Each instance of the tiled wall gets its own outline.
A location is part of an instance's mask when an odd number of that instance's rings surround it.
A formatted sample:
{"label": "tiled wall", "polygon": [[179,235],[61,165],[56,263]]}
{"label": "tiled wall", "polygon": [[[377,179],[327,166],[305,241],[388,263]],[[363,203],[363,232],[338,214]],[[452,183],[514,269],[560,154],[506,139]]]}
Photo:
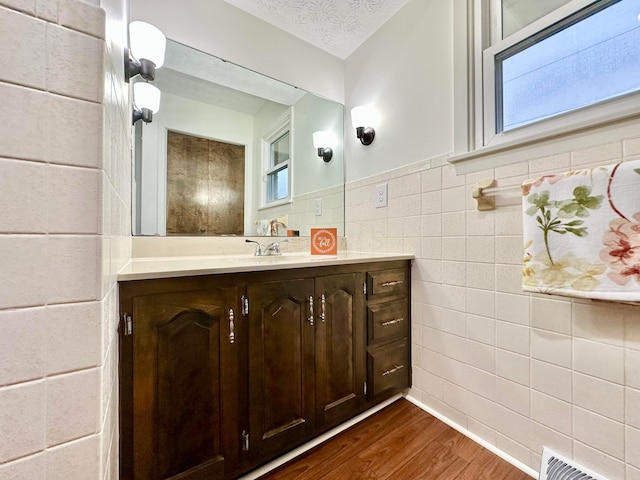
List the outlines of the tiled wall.
{"label": "tiled wall", "polygon": [[[444,158],[429,159],[392,172],[346,184],[346,233],[349,249],[412,253],[416,256],[412,274],[413,354],[413,386],[410,396],[537,471],[543,444],[612,479],[640,480],[640,307],[521,293],[522,232],[520,198],[501,195],[496,211],[478,212],[470,191],[478,180],[496,177],[499,185],[518,184],[524,179],[547,173],[640,158],[640,137],[610,141],[593,148],[570,151],[477,173],[459,176]],[[374,185],[388,182],[388,208],[373,208]]]}
{"label": "tiled wall", "polygon": [[122,79],[122,60],[124,1],[109,1],[85,3],[79,0],[0,0],[0,293],[0,479],[96,479],[117,478],[116,314],[116,272],[129,258],[130,244],[128,222],[129,189],[128,140],[128,92]]}

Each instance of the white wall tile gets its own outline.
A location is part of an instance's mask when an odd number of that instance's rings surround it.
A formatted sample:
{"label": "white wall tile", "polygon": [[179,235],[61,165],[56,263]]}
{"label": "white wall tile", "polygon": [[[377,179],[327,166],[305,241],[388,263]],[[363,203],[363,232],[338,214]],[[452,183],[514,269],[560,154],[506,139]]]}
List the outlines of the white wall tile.
{"label": "white wall tile", "polygon": [[497,319],[528,326],[530,323],[530,314],[529,297],[525,295],[515,295],[497,291],[495,300],[496,304],[496,317]]}
{"label": "white wall tile", "polygon": [[34,14],[35,10],[35,0],[0,0],[0,5],[4,5],[10,8],[23,12],[30,14]]}
{"label": "white wall tile", "polygon": [[491,290],[477,289],[467,289],[467,312],[469,313],[493,318],[495,315],[495,292]]}
{"label": "white wall tile", "polygon": [[495,231],[495,217],[491,213],[493,212],[468,211],[466,214],[466,235],[479,236],[494,235]]}
{"label": "white wall tile", "polygon": [[555,451],[569,458],[572,458],[572,447],[573,443],[571,437],[560,433],[537,422],[531,422],[531,449],[541,455],[544,446],[551,448]]}
{"label": "white wall tile", "polygon": [[604,417],[575,406],[573,408],[573,435],[575,439],[614,457],[620,459],[624,459],[624,445],[625,441],[624,428],[623,424],[616,422]]}
{"label": "white wall tile", "polygon": [[574,404],[580,407],[619,422],[623,422],[625,415],[625,404],[624,387],[619,385],[575,372],[573,374],[573,398]]}
{"label": "white wall tile", "polygon": [[47,251],[47,238],[43,236],[17,235],[0,235],[0,263],[3,267],[3,274],[0,278],[0,309],[44,305],[46,299],[47,277],[42,265],[46,265]]}
{"label": "white wall tile", "polygon": [[571,370],[548,363],[535,360],[531,360],[531,387],[536,390],[564,401],[567,402],[572,402],[572,391],[573,379]]}
{"label": "white wall tile", "polygon": [[464,261],[466,258],[466,242],[464,237],[442,237],[442,259],[452,261]]}
{"label": "white wall tile", "polygon": [[57,24],[58,18],[58,8],[59,0],[35,0],[35,7],[36,17],[44,20],[53,22]]}
{"label": "white wall tile", "polygon": [[77,373],[55,376],[47,379],[46,407],[47,411],[47,443],[48,447],[96,433],[99,425],[100,389],[99,369],[92,369]]}
{"label": "white wall tile", "polygon": [[496,352],[494,347],[481,343],[476,342],[468,339],[466,345],[467,350],[466,355],[466,361],[471,365],[490,373],[495,373],[495,360]]}
{"label": "white wall tile", "polygon": [[437,214],[442,212],[442,196],[440,191],[434,191],[432,192],[426,192],[422,194],[421,198],[421,202],[422,206],[421,209],[423,215],[432,214]]}
{"label": "white wall tile", "polygon": [[538,328],[564,334],[571,334],[571,313],[572,305],[570,301],[566,300],[559,300],[548,298],[536,297],[532,297],[531,302],[531,326]]}
{"label": "white wall tile", "polygon": [[490,346],[495,346],[496,342],[496,321],[492,318],[467,314],[467,334],[468,338],[477,342],[481,342]]}
{"label": "white wall tile", "polygon": [[100,8],[78,0],[59,0],[59,24],[99,38],[105,39],[105,12]]}
{"label": "white wall tile", "polygon": [[[3,54],[0,58],[0,80],[44,90],[46,83],[46,24],[38,19],[4,8],[0,8],[0,30],[2,34],[0,38],[0,48]],[[33,1],[28,5],[23,4],[29,10],[34,10]],[[28,36],[24,35],[26,31],[30,32]]]}
{"label": "white wall tile", "polygon": [[443,261],[443,270],[442,283],[451,285],[464,286],[466,281],[466,264],[462,262]]}
{"label": "white wall tile", "polygon": [[598,474],[605,476],[609,479],[623,478],[624,474],[624,463],[620,460],[613,457],[603,452],[578,441],[574,441],[573,449],[574,451],[574,460],[581,465],[592,470]]}
{"label": "white wall tile", "polygon": [[627,424],[636,428],[640,428],[640,390],[630,388],[626,387],[625,390],[625,421]]}
{"label": "white wall tile", "polygon": [[451,212],[464,211],[466,206],[466,186],[461,186],[459,187],[444,189],[441,191],[442,199],[442,212]]}
{"label": "white wall tile", "polygon": [[50,306],[46,308],[46,367],[48,375],[82,369],[101,365],[101,343],[102,339],[100,303],[96,302]]}
{"label": "white wall tile", "polygon": [[435,168],[431,169],[425,170],[421,172],[421,188],[422,192],[428,192],[437,191],[439,192],[442,187],[442,183],[441,168]]}
{"label": "white wall tile", "polygon": [[614,142],[571,152],[571,165],[572,169],[579,169],[590,164],[596,163],[601,164],[613,163],[615,161],[622,159],[622,142]]}
{"label": "white wall tile", "polygon": [[499,377],[496,377],[496,399],[498,403],[507,408],[527,417],[529,417],[530,411],[530,391],[528,387],[519,384]]}
{"label": "white wall tile", "polygon": [[580,339],[574,337],[573,342],[573,367],[576,371],[597,377],[606,380],[620,384],[624,383],[624,350],[621,348]]}
{"label": "white wall tile", "polygon": [[624,320],[624,309],[617,305],[597,305],[576,302],[573,306],[573,334],[577,337],[588,339],[619,346],[624,346],[625,323]]}
{"label": "white wall tile", "polygon": [[522,281],[522,265],[508,265],[496,264],[496,290],[506,293],[518,294],[522,293],[521,285]]}
{"label": "white wall tile", "polygon": [[478,289],[495,290],[495,279],[496,275],[495,266],[489,263],[482,263],[466,262],[466,283],[468,287]]}
{"label": "white wall tile", "polygon": [[[36,160],[40,161],[44,160],[45,144],[46,119],[45,113],[48,103],[48,96],[45,92],[33,90],[19,86],[0,83],[0,156],[6,157]],[[20,121],[16,121],[16,111],[20,116]]]}
{"label": "white wall tile", "polygon": [[47,160],[52,163],[81,166],[95,168],[102,164],[102,144],[103,106],[97,103],[56,95],[49,95],[49,103],[46,111],[47,119]]}
{"label": "white wall tile", "polygon": [[640,389],[640,351],[626,349],[625,354],[625,377],[626,385],[633,388]]}
{"label": "white wall tile", "polygon": [[501,406],[496,406],[496,430],[504,435],[525,446],[529,446],[531,439],[531,435],[530,431],[531,427],[531,422],[529,418],[519,414]]}
{"label": "white wall tile", "polygon": [[466,236],[466,246],[467,260],[473,262],[477,262],[494,263],[496,257],[494,237],[486,236]]}
{"label": "white wall tile", "polygon": [[624,157],[635,157],[640,155],[640,137],[636,138],[627,139],[623,141],[623,153]]}
{"label": "white wall tile", "polygon": [[[446,237],[455,236],[463,236],[466,234],[465,213],[463,212],[455,212],[453,213],[444,213],[441,215],[442,227],[442,235]],[[424,222],[423,225],[424,228]]]}
{"label": "white wall tile", "polygon": [[521,355],[499,349],[496,352],[496,374],[507,379],[517,382],[523,385],[530,386],[530,357],[527,355]]}
{"label": "white wall tile", "polygon": [[47,450],[46,455],[46,462],[47,480],[79,480],[96,479],[100,478],[100,440],[98,436],[91,436],[53,448]]}
{"label": "white wall tile", "polygon": [[0,355],[0,386],[44,377],[45,369],[45,345],[46,337],[44,308],[28,308],[30,309],[6,310],[0,311]]}
{"label": "white wall tile", "polygon": [[97,236],[75,236],[57,235],[49,237],[48,248],[48,258],[45,269],[47,277],[48,291],[48,303],[70,303],[97,300],[98,274]]}
{"label": "white wall tile", "polygon": [[0,212],[0,232],[7,233],[46,233],[46,214],[47,202],[46,197],[47,175],[47,166],[41,163],[4,159],[0,159]]}
{"label": "white wall tile", "polygon": [[571,160],[571,156],[569,152],[558,154],[542,157],[529,161],[529,168],[533,178],[537,178],[533,175],[537,173],[544,176],[550,172],[562,172],[570,170]]}
{"label": "white wall tile", "polygon": [[3,440],[0,444],[0,463],[35,453],[44,449],[45,443],[44,433],[45,415],[45,386],[44,381],[19,384],[11,387],[0,388],[0,432],[0,436]]}
{"label": "white wall tile", "polygon": [[[47,87],[49,91],[63,95],[95,102],[101,102],[103,98],[103,66],[104,44],[102,40],[52,24],[47,24],[47,36],[48,44]],[[82,71],[83,75],[78,75],[77,71]]]}
{"label": "white wall tile", "polygon": [[521,236],[497,236],[495,239],[495,249],[496,253],[495,258],[495,262],[505,264],[522,265],[523,259],[523,244]]}
{"label": "white wall tile", "polygon": [[528,327],[501,321],[496,322],[497,341],[497,345],[499,348],[523,355],[529,355],[530,347],[530,332]]}
{"label": "white wall tile", "polygon": [[15,461],[0,465],[0,480],[21,480],[42,479],[46,478],[45,471],[45,457],[43,453],[30,456]]}
{"label": "white wall tile", "polygon": [[47,197],[48,201],[48,232],[53,233],[63,233],[98,234],[101,215],[99,207],[99,193],[98,170],[92,169],[58,166],[49,166]]}
{"label": "white wall tile", "polygon": [[565,435],[572,436],[572,404],[564,402],[553,397],[532,390],[530,399],[531,405],[531,419],[545,426]]}
{"label": "white wall tile", "polygon": [[630,464],[635,467],[640,468],[640,429],[633,428],[628,426],[626,429],[626,449],[625,460]]}
{"label": "white wall tile", "polygon": [[560,334],[553,332],[536,329],[532,329],[531,336],[531,354],[533,358],[545,361],[563,367],[572,368],[572,341],[570,336]]}

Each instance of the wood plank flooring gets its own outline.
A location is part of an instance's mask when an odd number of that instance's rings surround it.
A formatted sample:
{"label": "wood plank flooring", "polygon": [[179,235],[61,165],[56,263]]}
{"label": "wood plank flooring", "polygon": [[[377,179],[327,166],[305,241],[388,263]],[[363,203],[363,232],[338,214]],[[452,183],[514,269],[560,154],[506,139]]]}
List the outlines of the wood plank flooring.
{"label": "wood plank flooring", "polygon": [[406,400],[401,399],[372,416],[279,468],[261,477],[260,480],[354,480],[358,479],[375,480],[395,479],[414,480],[532,480],[529,476],[442,422]]}

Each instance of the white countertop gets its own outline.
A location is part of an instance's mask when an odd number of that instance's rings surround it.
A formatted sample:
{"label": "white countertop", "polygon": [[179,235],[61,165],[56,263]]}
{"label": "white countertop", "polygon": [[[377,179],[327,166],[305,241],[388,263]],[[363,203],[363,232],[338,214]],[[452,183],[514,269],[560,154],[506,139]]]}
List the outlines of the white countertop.
{"label": "white countertop", "polygon": [[257,257],[250,254],[244,255],[181,256],[171,257],[155,257],[133,258],[127,266],[122,269],[118,276],[118,281],[142,280],[202,275],[274,270],[364,263],[375,261],[413,260],[415,256],[406,254],[382,254],[359,252],[346,252],[335,255],[314,255],[299,253],[284,253],[279,256],[265,256]]}

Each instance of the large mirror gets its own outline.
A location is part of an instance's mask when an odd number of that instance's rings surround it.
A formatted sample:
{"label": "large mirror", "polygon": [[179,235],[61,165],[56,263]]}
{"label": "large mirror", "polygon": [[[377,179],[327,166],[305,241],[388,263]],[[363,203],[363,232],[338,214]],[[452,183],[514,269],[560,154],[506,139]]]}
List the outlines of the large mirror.
{"label": "large mirror", "polygon": [[[134,146],[133,235],[230,236],[308,236],[311,228],[336,227],[339,235],[344,235],[344,164],[343,159],[344,105],[317,96],[168,39],[164,66],[156,71],[155,85],[162,91],[160,108],[150,123],[136,122],[133,137]],[[315,131],[330,131],[336,140],[331,161],[324,161],[312,143]]]}

